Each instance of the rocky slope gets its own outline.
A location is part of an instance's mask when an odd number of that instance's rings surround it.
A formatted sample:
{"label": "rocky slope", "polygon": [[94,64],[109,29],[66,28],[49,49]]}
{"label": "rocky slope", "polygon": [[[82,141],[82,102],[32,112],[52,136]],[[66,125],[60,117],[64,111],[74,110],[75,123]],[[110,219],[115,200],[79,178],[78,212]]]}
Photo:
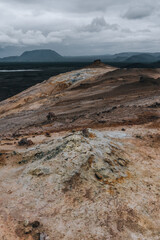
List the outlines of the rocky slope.
{"label": "rocky slope", "polygon": [[118,69],[108,66],[93,64],[95,65],[84,69],[60,75],[52,78],[0,103],[0,215],[0,239],[7,240],[85,240],[136,240],[140,239],[151,240],[158,240],[160,236],[159,204],[160,200],[159,167],[160,145],[160,123],[159,119],[160,113],[160,69]]}

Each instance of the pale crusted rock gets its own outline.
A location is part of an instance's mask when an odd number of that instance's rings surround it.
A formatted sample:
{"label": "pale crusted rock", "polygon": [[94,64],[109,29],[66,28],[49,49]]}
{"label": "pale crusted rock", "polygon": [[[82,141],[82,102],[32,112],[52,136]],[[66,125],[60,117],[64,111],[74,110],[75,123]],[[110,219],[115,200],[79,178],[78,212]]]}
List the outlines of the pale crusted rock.
{"label": "pale crusted rock", "polygon": [[[2,166],[0,173],[1,187],[1,198],[6,199],[0,209],[8,209],[0,223],[5,221],[6,217],[10,219],[9,224],[16,228],[17,239],[14,237],[12,240],[26,240],[27,237],[32,240],[38,237],[45,240],[49,239],[66,240],[84,239],[88,240],[93,239],[115,239],[134,240],[141,237],[148,240],[157,240],[158,232],[157,222],[158,202],[158,179],[153,162],[149,172],[145,172],[150,161],[146,157],[145,153],[139,155],[137,148],[140,150],[139,146],[136,146],[137,138],[134,143],[132,137],[128,132],[116,131],[97,130],[87,129],[88,134],[85,137],[82,131],[78,131],[57,135],[53,137],[47,138],[41,143],[35,144],[32,148],[24,149],[17,149],[17,154],[14,156],[12,150],[9,160],[22,156],[28,162],[20,165],[15,160],[15,164],[8,169]],[[4,193],[2,186],[5,186],[7,193]],[[157,179],[157,185],[152,184]],[[15,227],[19,222],[23,223]],[[7,231],[11,231],[7,225]],[[152,190],[152,196],[149,194]]]}
{"label": "pale crusted rock", "polygon": [[41,233],[40,236],[40,240],[50,240],[49,235],[48,237],[46,233]]}
{"label": "pale crusted rock", "polygon": [[30,171],[30,173],[31,175],[36,176],[49,175],[50,174],[50,170],[46,168],[37,168]]}

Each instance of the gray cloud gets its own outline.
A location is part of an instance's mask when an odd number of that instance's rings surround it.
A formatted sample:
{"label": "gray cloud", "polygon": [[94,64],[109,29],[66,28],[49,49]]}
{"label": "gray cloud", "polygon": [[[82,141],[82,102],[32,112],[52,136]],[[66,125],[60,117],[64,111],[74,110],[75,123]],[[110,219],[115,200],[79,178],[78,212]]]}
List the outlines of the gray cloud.
{"label": "gray cloud", "polygon": [[159,14],[160,8],[160,4],[159,0],[130,0],[84,0],[72,0],[68,1],[64,0],[1,0],[0,5],[1,18],[0,25],[0,48],[1,46],[0,56],[9,55],[15,53],[19,54],[25,50],[41,48],[50,48],[60,52],[63,55],[105,54],[115,52],[119,52],[126,49],[126,51],[132,51],[133,45],[135,50],[142,49],[148,51],[148,47],[154,51],[156,47],[158,52],[158,44],[160,41]]}
{"label": "gray cloud", "polygon": [[149,16],[153,13],[154,9],[154,7],[152,6],[147,6],[141,5],[139,6],[133,6],[128,9],[124,16],[124,18],[131,19],[141,19]]}
{"label": "gray cloud", "polygon": [[[62,12],[66,12],[73,13],[71,12],[80,13],[85,12],[87,13],[100,11],[103,12],[108,8],[115,5],[121,5],[121,3],[119,3],[119,0],[97,0],[99,1],[93,0],[88,0],[84,1],[78,0],[69,0],[71,1],[61,0],[58,1],[54,0],[29,0],[6,0],[8,4],[12,5],[13,4],[16,6],[20,7],[22,6],[26,8],[34,8],[42,10],[58,11]],[[121,0],[125,3],[127,3],[127,0]],[[3,1],[5,0],[1,0]]]}
{"label": "gray cloud", "polygon": [[118,30],[119,26],[116,24],[110,24],[106,23],[105,19],[103,18],[105,17],[96,17],[98,18],[94,18],[91,23],[87,25],[82,28],[84,30],[82,31],[93,32],[99,32],[103,30]]}
{"label": "gray cloud", "polygon": [[25,45],[38,45],[53,42],[51,43],[57,42],[61,42],[62,40],[62,36],[59,35],[54,32],[51,32],[46,35],[45,35],[40,31],[29,30],[25,32],[24,32],[21,30],[12,29],[9,33],[1,32],[0,33],[0,43],[4,44],[5,45],[13,45],[11,44],[18,45],[18,44]]}

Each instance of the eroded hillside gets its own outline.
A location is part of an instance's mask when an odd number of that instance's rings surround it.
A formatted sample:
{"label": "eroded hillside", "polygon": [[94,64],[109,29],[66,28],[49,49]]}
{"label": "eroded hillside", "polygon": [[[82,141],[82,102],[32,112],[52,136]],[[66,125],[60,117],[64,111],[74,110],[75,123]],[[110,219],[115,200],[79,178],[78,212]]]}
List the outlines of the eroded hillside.
{"label": "eroded hillside", "polygon": [[160,145],[160,69],[118,69],[100,64],[54,77],[23,92],[7,100],[0,103],[0,215],[0,239],[7,240],[85,240],[135,240],[139,239],[152,240],[158,240],[160,236],[159,204],[160,200],[159,167]]}

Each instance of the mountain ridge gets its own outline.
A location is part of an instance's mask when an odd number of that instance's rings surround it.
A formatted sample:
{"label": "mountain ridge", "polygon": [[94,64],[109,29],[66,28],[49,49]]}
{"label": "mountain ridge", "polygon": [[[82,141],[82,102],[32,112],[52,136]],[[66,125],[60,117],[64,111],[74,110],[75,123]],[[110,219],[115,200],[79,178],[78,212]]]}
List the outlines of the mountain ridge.
{"label": "mountain ridge", "polygon": [[41,49],[37,50],[27,51],[23,52],[20,56],[14,56],[2,58],[1,57],[0,62],[32,62],[56,62],[61,61],[63,57],[55,51],[48,49]]}
{"label": "mountain ridge", "polygon": [[125,52],[113,54],[96,55],[90,56],[63,56],[56,52],[56,51],[49,49],[40,49],[36,50],[26,51],[19,56],[12,56],[1,58],[0,57],[0,62],[51,62],[91,62],[97,59],[101,59],[101,61],[111,63],[140,63],[155,63],[160,61],[160,53],[158,52],[154,53],[140,52]]}

